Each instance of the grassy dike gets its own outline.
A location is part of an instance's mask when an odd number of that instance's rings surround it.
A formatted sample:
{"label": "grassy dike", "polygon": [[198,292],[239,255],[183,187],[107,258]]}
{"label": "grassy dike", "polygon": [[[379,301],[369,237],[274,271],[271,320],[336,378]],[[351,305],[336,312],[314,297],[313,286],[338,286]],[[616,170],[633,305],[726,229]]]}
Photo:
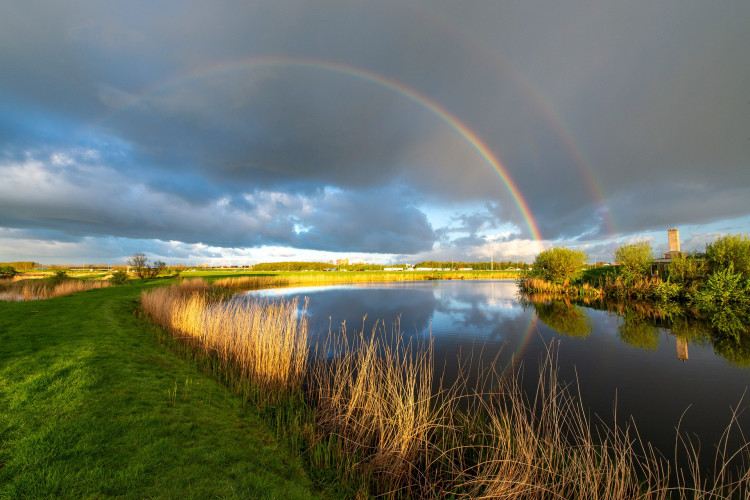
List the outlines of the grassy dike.
{"label": "grassy dike", "polygon": [[241,399],[220,383],[199,372],[195,365],[160,345],[163,334],[146,319],[132,314],[142,290],[166,283],[162,280],[90,291],[44,301],[0,302],[0,498],[35,497],[106,497],[111,496],[173,498],[319,498],[321,493],[315,491],[299,460],[277,442],[253,406],[243,406]]}

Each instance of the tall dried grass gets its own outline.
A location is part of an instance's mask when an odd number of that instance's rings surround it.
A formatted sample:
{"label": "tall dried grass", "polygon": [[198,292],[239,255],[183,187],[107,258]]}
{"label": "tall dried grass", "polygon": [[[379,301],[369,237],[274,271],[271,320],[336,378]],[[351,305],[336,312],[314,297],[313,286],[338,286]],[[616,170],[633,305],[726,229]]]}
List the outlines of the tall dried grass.
{"label": "tall dried grass", "polygon": [[541,370],[536,394],[530,399],[523,390],[518,377],[504,378],[494,369],[486,370],[472,392],[465,376],[449,387],[433,391],[434,368],[431,343],[421,350],[405,343],[401,337],[387,342],[373,335],[368,341],[362,335],[354,345],[341,341],[333,362],[316,362],[312,375],[313,398],[316,409],[316,438],[324,443],[334,437],[338,455],[357,458],[348,464],[349,471],[367,477],[389,496],[476,498],[667,498],[668,475],[664,464],[651,451],[647,458],[637,450],[627,428],[623,430],[601,428],[595,436],[586,413],[575,397],[557,381],[556,353],[550,348]]}
{"label": "tall dried grass", "polygon": [[481,371],[476,382],[469,385],[467,362],[456,383],[444,389],[436,380],[432,343],[413,345],[405,341],[397,325],[388,337],[382,330],[349,342],[345,331],[331,333],[326,341],[311,352],[307,346],[307,325],[294,302],[261,300],[224,302],[206,292],[205,285],[193,283],[143,293],[143,307],[153,318],[206,357],[216,359],[221,368],[220,375],[236,386],[246,382],[260,388],[258,392],[277,400],[284,394],[302,390],[312,416],[309,425],[286,427],[286,431],[303,432],[311,465],[325,467],[336,461],[338,470],[356,482],[358,478],[385,497],[559,499],[580,498],[593,499],[746,498],[750,491],[750,456],[746,445],[738,450],[727,449],[728,435],[738,424],[735,417],[717,451],[713,475],[705,476],[707,468],[698,462],[698,447],[686,437],[678,435],[678,443],[689,465],[681,468],[642,441],[634,425],[615,422],[612,428],[592,421],[575,390],[558,379],[556,348],[551,345],[541,363],[536,392],[523,390],[520,371],[513,377],[504,377],[496,363]]}
{"label": "tall dried grass", "polygon": [[70,279],[57,283],[52,282],[48,280],[28,280],[12,282],[4,282],[0,287],[0,300],[22,301],[33,300],[40,300],[63,296],[94,289],[109,287],[110,283],[106,281]]}
{"label": "tall dried grass", "polygon": [[519,287],[522,292],[529,293],[566,294],[570,288],[539,278],[531,278],[526,278],[519,281]]}
{"label": "tall dried grass", "polygon": [[297,301],[270,301],[261,299],[242,301],[223,301],[210,294],[205,283],[200,280],[190,280],[179,284],[142,293],[142,306],[157,323],[167,328],[177,337],[202,351],[204,355],[216,359],[218,372],[234,385],[245,390],[255,390],[261,400],[267,396],[277,398],[300,389],[305,372],[308,354],[307,337],[307,324],[305,314],[298,314]]}
{"label": "tall dried grass", "polygon": [[435,446],[436,433],[442,429],[447,408],[435,404],[435,397],[432,393],[434,368],[431,343],[425,348],[404,343],[401,336],[388,338],[374,333],[367,341],[362,334],[352,343],[347,343],[345,331],[329,337],[323,350],[333,359],[317,358],[311,372],[308,396],[314,403],[316,410],[316,439],[325,442],[336,436],[338,456],[357,457],[357,462],[350,464],[353,471],[392,489],[407,487],[413,490],[415,480],[424,488],[424,481],[419,479],[428,457],[435,454],[427,451]]}

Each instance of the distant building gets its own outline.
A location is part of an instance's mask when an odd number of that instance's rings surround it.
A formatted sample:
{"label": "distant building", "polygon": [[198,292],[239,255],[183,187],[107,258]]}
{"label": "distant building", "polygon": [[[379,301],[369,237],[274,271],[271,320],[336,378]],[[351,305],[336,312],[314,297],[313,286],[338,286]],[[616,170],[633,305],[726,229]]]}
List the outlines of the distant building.
{"label": "distant building", "polygon": [[349,260],[347,259],[337,259],[336,261],[336,265],[339,266],[348,266],[349,264]]}
{"label": "distant building", "polygon": [[652,268],[652,276],[656,276],[663,275],[674,258],[685,255],[680,250],[679,230],[673,228],[668,230],[668,235],[669,251],[664,254],[663,258],[655,259]]}

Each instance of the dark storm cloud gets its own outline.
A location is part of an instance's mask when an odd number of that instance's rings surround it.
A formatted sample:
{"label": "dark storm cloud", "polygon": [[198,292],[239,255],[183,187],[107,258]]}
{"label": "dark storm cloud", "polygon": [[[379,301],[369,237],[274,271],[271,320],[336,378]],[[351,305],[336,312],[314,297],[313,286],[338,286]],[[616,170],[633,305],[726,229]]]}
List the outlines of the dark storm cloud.
{"label": "dark storm cloud", "polygon": [[[746,28],[750,3],[659,2],[536,4],[425,2],[255,2],[251,4],[168,2],[159,5],[78,1],[7,4],[0,20],[0,103],[0,169],[6,177],[0,201],[0,226],[64,231],[67,235],[170,239],[230,247],[277,245],[323,250],[413,253],[428,251],[434,243],[468,252],[482,244],[481,230],[513,225],[528,239],[528,227],[508,188],[465,134],[479,138],[501,161],[501,166],[518,186],[545,238],[584,243],[617,231],[624,234],[748,215],[750,136],[750,32]],[[471,202],[494,207],[490,212],[458,214],[453,228],[432,228],[427,207]],[[433,102],[462,122],[449,123]],[[387,80],[404,86],[388,88]]]}
{"label": "dark storm cloud", "polygon": [[84,151],[77,156],[58,154],[42,158],[26,158],[23,162],[0,165],[0,174],[5,181],[0,187],[0,227],[29,228],[38,232],[51,228],[72,236],[117,234],[131,239],[150,238],[194,243],[205,242],[207,233],[212,244],[228,247],[249,247],[273,244],[321,250],[332,249],[388,253],[406,249],[411,253],[430,249],[435,237],[423,212],[402,200],[412,192],[398,186],[360,191],[324,189],[311,195],[293,194],[277,191],[255,191],[232,197],[226,196],[206,202],[179,197],[166,190],[156,190],[108,167],[99,166],[90,152]]}

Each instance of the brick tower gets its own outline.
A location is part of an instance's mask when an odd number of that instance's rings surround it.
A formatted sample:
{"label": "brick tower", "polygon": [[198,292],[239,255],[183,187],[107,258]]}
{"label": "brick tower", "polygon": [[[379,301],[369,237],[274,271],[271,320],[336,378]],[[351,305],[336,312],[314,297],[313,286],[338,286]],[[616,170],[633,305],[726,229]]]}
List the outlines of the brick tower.
{"label": "brick tower", "polygon": [[680,253],[680,246],[679,233],[678,229],[668,229],[668,235],[669,253]]}

